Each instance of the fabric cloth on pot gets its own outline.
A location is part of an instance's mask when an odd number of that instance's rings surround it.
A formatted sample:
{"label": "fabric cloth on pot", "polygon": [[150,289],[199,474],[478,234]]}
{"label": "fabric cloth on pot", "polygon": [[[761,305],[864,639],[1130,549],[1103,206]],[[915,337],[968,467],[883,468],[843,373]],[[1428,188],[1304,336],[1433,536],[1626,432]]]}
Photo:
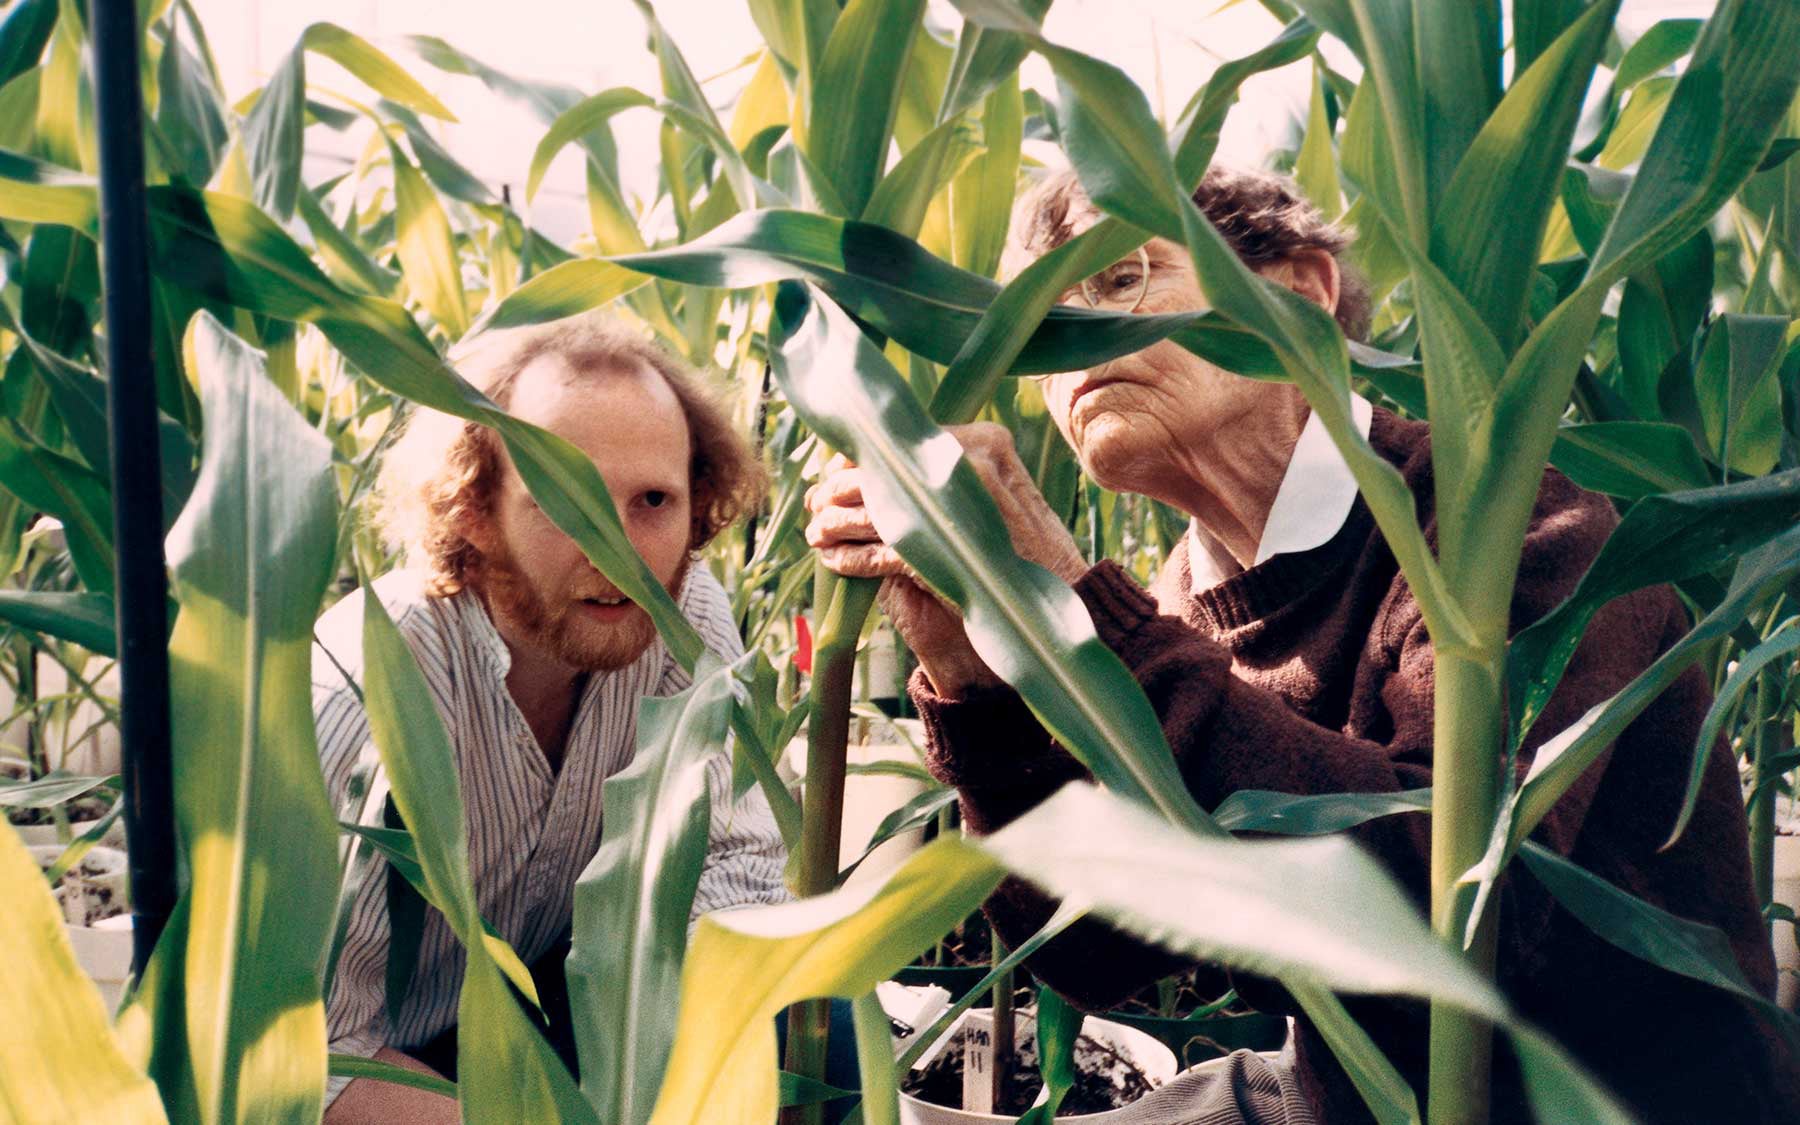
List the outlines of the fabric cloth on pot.
{"label": "fabric cloth on pot", "polygon": [[[1280,555],[1196,591],[1184,536],[1150,594],[1114,563],[1101,561],[1076,583],[1102,640],[1123,659],[1155,705],[1187,785],[1207,809],[1241,788],[1307,793],[1399,791],[1432,784],[1433,654],[1420,611],[1365,503],[1359,499],[1337,535],[1313,550]],[[1768,1021],[1725,992],[1664,972],[1601,941],[1564,910],[1516,864],[1500,885],[1499,984],[1526,1018],[1551,1032],[1647,1122],[1792,1122],[1800,1102],[1800,1073]],[[1681,841],[1661,852],[1685,790],[1691,751],[1709,703],[1706,681],[1692,668],[1637,720],[1556,806],[1533,837],[1611,882],[1673,913],[1720,928],[1749,981],[1772,995],[1774,966],[1750,881],[1745,817],[1734,760],[1722,743],[1711,751],[1695,816]],[[932,772],[960,789],[965,821],[976,833],[998,829],[1085,771],[1043,731],[1016,694],[1003,688],[944,700],[921,674],[909,686],[927,729]],[[1618,598],[1599,611],[1518,759],[1521,776],[1539,745],[1626,684],[1690,628],[1683,606],[1669,588],[1652,588]],[[1512,610],[1514,632],[1543,616],[1570,593],[1618,521],[1610,503],[1548,470],[1528,530]],[[1085,1007],[1100,1010],[1186,963],[1091,920],[1051,941],[1031,962],[1034,973]],[[1428,1012],[1421,1002],[1352,996],[1345,1003],[1418,1091],[1425,1088]],[[1429,820],[1419,814],[1378,818],[1352,832],[1424,906],[1428,887]],[[1428,427],[1377,410],[1368,436],[1374,448],[1404,474],[1428,538],[1436,536]],[[1317,1032],[1301,1017],[1296,1036],[1298,1077],[1324,1122],[1369,1121],[1361,1099]],[[986,906],[1001,936],[1015,945],[1040,928],[1054,905],[1017,880],[1008,880]],[[1529,1121],[1515,1064],[1503,1046],[1497,1053],[1494,1121]],[[1265,979],[1220,972],[1214,992],[1230,984],[1261,1011],[1299,1014],[1286,992]]]}
{"label": "fabric cloth on pot", "polygon": [[1291,1050],[1276,1058],[1242,1048],[1226,1056],[1190,1069],[1131,1105],[1113,1112],[1109,1120],[1114,1125],[1316,1125],[1317,1120],[1296,1076]]}

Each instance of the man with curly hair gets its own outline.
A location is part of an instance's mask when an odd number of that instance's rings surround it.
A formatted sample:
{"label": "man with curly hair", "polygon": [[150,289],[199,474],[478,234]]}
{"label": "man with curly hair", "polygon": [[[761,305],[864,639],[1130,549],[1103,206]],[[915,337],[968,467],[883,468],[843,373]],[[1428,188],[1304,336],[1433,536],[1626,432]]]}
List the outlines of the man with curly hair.
{"label": "man with curly hair", "polygon": [[[422,410],[387,454],[378,491],[382,529],[408,564],[372,584],[419,661],[454,748],[465,806],[471,870],[483,915],[525,960],[559,968],[571,919],[574,884],[601,841],[601,782],[632,762],[639,698],[678,694],[691,680],[662,644],[646,611],[626,598],[540,509],[492,430]],[[763,495],[765,473],[721,406],[681,364],[622,325],[594,313],[539,327],[488,334],[458,366],[471,383],[513,414],[567,440],[593,459],[633,545],[713,651],[730,660],[743,652],[727,595],[695,554]],[[331,1048],[423,1070],[452,1071],[464,954],[441,915],[428,910],[414,950],[396,948],[394,917],[421,908],[404,883],[378,868],[363,880],[352,908],[327,1007]],[[314,653],[314,708],[324,769],[333,800],[346,817],[381,825],[388,805],[360,696],[362,590],[320,619]],[[733,805],[730,761],[721,754],[708,763],[713,828],[693,912],[785,899],[783,846],[759,790]],[[333,1080],[328,1122],[456,1122],[458,1106],[448,1098],[383,1082]]]}

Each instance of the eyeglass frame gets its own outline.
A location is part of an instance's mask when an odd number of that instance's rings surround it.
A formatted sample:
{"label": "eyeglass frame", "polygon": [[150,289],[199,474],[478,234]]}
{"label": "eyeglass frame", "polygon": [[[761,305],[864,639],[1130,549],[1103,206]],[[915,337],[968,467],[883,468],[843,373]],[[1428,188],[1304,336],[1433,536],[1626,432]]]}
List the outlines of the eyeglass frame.
{"label": "eyeglass frame", "polygon": [[[1150,276],[1150,263],[1146,248],[1141,244],[1135,249],[1134,253],[1140,267],[1141,280],[1136,298],[1129,308],[1123,310],[1124,316],[1136,313],[1148,295]],[[1081,280],[1077,288],[1085,304],[1091,309],[1099,311],[1103,308],[1091,291],[1090,283],[1096,274]]]}

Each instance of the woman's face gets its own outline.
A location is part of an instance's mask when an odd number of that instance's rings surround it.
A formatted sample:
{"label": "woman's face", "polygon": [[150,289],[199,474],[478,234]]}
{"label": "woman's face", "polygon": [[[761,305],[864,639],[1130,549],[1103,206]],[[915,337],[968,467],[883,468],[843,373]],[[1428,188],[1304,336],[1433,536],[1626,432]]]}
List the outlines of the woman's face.
{"label": "woman's face", "polygon": [[[1263,408],[1273,411],[1285,398],[1283,385],[1236,376],[1202,359],[1173,342],[1167,340],[1085,371],[1049,375],[1041,381],[1046,407],[1089,476],[1107,488],[1170,498],[1170,474],[1195,474],[1194,453],[1212,448],[1224,428],[1256,425]],[[1122,312],[1173,313],[1206,309],[1186,248],[1158,237],[1146,244],[1143,255],[1131,255],[1074,291],[1064,295],[1064,303]],[[1141,287],[1142,299],[1131,308]]]}

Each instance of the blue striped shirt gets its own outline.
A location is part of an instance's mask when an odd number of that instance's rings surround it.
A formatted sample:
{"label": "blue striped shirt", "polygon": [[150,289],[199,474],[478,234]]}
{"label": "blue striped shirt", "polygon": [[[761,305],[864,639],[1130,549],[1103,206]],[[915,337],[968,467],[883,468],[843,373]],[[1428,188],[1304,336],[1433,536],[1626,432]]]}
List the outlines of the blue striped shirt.
{"label": "blue striped shirt", "polygon": [[[373,586],[417,658],[454,748],[464,803],[472,874],[482,915],[528,964],[540,957],[570,923],[574,884],[599,847],[602,827],[601,783],[633,760],[638,699],[678,694],[692,681],[658,638],[636,662],[620,670],[589,676],[574,714],[561,770],[552,769],[504,684],[511,656],[478,597],[467,591],[445,598],[425,596],[419,572],[401,570],[378,579]],[[387,1011],[385,978],[389,933],[385,872],[377,865],[356,894],[327,1009],[331,1051],[369,1056],[386,1044],[401,1050],[422,1045],[455,1023],[465,955],[441,914],[428,912],[411,985],[398,1012]],[[362,706],[344,674],[361,686],[363,593],[359,590],[328,611],[317,623],[313,667],[313,706],[324,773],[335,808],[357,815],[349,795],[354,775],[369,778],[361,821],[379,826],[387,792]],[[785,853],[765,798],[757,788],[733,805],[729,755],[720,754],[707,765],[713,824],[693,915],[740,904],[784,901]],[[743,652],[727,596],[704,564],[691,568],[678,602],[711,650],[729,661]],[[332,1079],[328,1095],[335,1097],[349,1080]]]}

